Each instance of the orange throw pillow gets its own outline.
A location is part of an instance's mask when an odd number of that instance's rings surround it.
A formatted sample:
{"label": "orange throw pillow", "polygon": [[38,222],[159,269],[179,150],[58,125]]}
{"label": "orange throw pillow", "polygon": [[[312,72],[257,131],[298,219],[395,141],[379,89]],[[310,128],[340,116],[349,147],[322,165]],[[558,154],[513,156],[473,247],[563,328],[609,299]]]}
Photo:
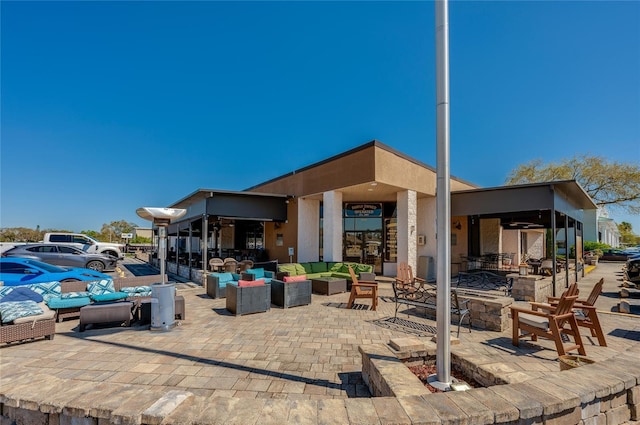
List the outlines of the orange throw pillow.
{"label": "orange throw pillow", "polygon": [[296,276],[286,276],[282,279],[285,283],[294,282],[304,281],[307,280],[306,275],[300,275]]}
{"label": "orange throw pillow", "polygon": [[257,280],[250,281],[246,280],[239,280],[238,283],[238,287],[245,287],[260,286],[265,284],[265,283],[264,279],[259,279]]}

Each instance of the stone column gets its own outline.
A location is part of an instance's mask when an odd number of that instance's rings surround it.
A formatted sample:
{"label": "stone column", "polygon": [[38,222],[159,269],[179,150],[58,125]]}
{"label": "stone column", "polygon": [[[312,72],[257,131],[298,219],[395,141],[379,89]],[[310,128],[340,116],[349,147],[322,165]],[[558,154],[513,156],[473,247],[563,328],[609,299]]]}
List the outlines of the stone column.
{"label": "stone column", "polygon": [[323,261],[342,261],[343,224],[342,216],[343,212],[342,192],[335,191],[323,192]]}
{"label": "stone column", "polygon": [[405,191],[401,191],[397,193],[397,225],[398,263],[405,262],[411,266],[415,276],[417,268],[417,192],[410,190]]}
{"label": "stone column", "polygon": [[297,219],[298,225],[298,238],[297,242],[298,252],[298,262],[310,262],[319,260],[319,229],[320,201],[308,199],[298,198],[298,215]]}

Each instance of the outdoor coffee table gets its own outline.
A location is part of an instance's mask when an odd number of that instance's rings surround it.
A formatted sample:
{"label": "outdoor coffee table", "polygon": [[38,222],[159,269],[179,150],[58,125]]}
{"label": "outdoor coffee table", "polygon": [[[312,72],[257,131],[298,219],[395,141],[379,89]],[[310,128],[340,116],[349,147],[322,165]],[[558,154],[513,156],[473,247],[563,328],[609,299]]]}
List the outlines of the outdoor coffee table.
{"label": "outdoor coffee table", "polygon": [[339,293],[347,292],[347,284],[346,279],[342,278],[330,277],[322,277],[320,278],[312,279],[312,292],[325,295],[331,295]]}
{"label": "outdoor coffee table", "polygon": [[128,301],[119,301],[121,302],[91,304],[80,308],[79,331],[83,332],[87,324],[96,324],[117,322],[124,323],[125,326],[130,326],[132,314],[133,303]]}

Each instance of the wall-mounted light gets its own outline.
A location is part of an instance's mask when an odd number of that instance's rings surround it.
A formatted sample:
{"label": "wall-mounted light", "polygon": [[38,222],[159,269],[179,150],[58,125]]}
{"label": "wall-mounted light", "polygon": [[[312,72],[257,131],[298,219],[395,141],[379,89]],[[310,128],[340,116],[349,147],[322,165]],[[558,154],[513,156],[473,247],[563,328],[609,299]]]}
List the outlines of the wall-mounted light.
{"label": "wall-mounted light", "polygon": [[456,221],[454,224],[454,228],[458,230],[461,230],[462,226],[460,221]]}

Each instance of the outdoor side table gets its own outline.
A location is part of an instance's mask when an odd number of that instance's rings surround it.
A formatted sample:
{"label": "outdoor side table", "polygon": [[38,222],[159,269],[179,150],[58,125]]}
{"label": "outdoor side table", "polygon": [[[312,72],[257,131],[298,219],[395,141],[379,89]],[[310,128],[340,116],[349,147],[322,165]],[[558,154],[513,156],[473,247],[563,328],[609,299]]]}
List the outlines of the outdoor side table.
{"label": "outdoor side table", "polygon": [[91,304],[80,308],[79,331],[83,332],[87,324],[97,324],[119,322],[126,326],[130,326],[132,315],[133,302],[125,301],[123,302],[103,303]]}
{"label": "outdoor side table", "polygon": [[322,277],[320,278],[312,279],[312,291],[317,294],[330,295],[347,292],[347,284],[346,279],[333,277]]}
{"label": "outdoor side table", "polygon": [[[151,323],[151,301],[150,297],[145,299],[141,300],[139,308],[139,318],[140,324],[144,324]],[[180,295],[175,295],[175,318],[181,320],[185,320],[185,304],[184,297]]]}

